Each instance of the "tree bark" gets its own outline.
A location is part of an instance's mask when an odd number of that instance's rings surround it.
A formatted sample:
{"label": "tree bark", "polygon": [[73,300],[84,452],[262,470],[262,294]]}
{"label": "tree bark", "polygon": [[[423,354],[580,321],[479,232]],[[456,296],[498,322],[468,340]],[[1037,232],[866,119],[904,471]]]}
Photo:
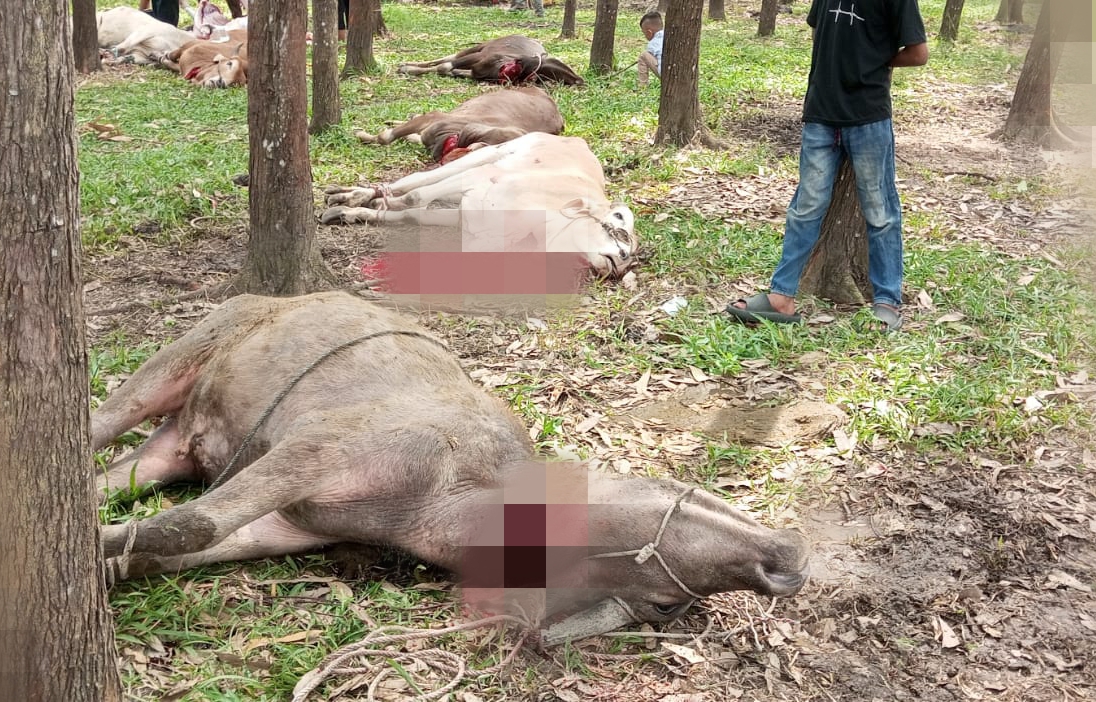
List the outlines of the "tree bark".
{"label": "tree bark", "polygon": [[1001,0],[996,16],[994,21],[1000,24],[1023,24],[1023,8],[1024,0]]}
{"label": "tree bark", "polygon": [[74,58],[65,0],[37,0],[24,3],[0,3],[0,121],[0,323],[0,700],[26,702],[119,702],[122,696],[103,574],[89,440],[89,405],[80,244],[79,191],[73,104]]}
{"label": "tree bark", "polygon": [[248,82],[249,168],[250,178],[249,197],[250,235],[246,260],[233,286],[245,292],[273,295],[298,295],[320,288],[330,277],[321,260],[315,238],[316,222],[314,212],[307,129],[307,82],[305,70],[305,33],[307,14],[302,2],[262,2],[253,4],[248,29],[249,78]]}
{"label": "tree bark", "polygon": [[244,16],[243,8],[240,0],[226,0],[226,3],[230,11],[232,18],[238,18]]}
{"label": "tree bark", "polygon": [[702,120],[698,95],[698,69],[700,46],[701,18],[704,0],[677,0],[670,7],[666,17],[660,91],[659,121],[655,139],[656,143],[669,142],[680,146],[696,142],[718,149],[722,145],[710,135]]}
{"label": "tree bark", "polygon": [[577,0],[565,0],[564,7],[564,12],[560,38],[576,38],[576,24]]}
{"label": "tree bark", "polygon": [[72,39],[76,70],[81,73],[86,74],[98,71],[101,67],[98,43],[98,32],[96,18],[95,0],[72,0],[72,26],[73,30]]}
{"label": "tree bark", "polygon": [[1052,105],[1052,90],[1054,78],[1061,58],[1062,42],[1068,34],[1068,24],[1075,21],[1080,4],[1089,0],[1074,0],[1076,7],[1060,0],[1044,2],[1024,63],[1005,125],[993,135],[1003,139],[1019,139],[1035,142],[1051,148],[1068,148],[1076,144],[1062,129],[1056,119]]}
{"label": "tree bark", "polygon": [[338,47],[338,0],[312,0],[313,29],[312,62],[312,115],[309,129],[310,133],[319,133],[341,121],[341,108],[339,86]]}
{"label": "tree bark", "polygon": [[379,0],[349,0],[349,11],[346,56],[341,75],[343,79],[373,71],[378,67],[373,52],[373,39],[380,14]]}
{"label": "tree bark", "polygon": [[657,11],[661,13],[665,17],[668,11],[669,7],[669,0],[658,0]]}
{"label": "tree bark", "polygon": [[762,0],[759,19],[758,32],[758,36],[765,37],[774,35],[775,30],[777,13],[778,11],[778,0]]}
{"label": "tree bark", "polygon": [[618,0],[597,0],[595,21],[590,58],[590,70],[596,74],[605,74],[613,71],[614,61],[614,47],[618,10]]}
{"label": "tree bark", "polygon": [[953,42],[957,39],[961,16],[964,5],[964,0],[946,0],[939,34],[939,38],[945,41]]}
{"label": "tree bark", "polygon": [[708,15],[709,20],[714,21],[723,21],[726,19],[725,6],[724,0],[709,0]]}
{"label": "tree bark", "polygon": [[799,292],[839,303],[862,304],[874,298],[868,272],[867,227],[860,207],[854,171],[849,160],[845,158],[839,170],[830,205],[822,225],[820,235],[800,281]]}

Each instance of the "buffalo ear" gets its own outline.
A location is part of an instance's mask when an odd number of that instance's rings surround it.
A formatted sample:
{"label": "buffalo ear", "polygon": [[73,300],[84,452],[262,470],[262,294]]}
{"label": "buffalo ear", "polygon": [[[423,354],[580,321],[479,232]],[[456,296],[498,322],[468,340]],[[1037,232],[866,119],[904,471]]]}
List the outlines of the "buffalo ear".
{"label": "buffalo ear", "polygon": [[582,216],[589,216],[591,213],[591,204],[588,198],[581,197],[573,199],[562,206],[561,213],[565,216],[571,218],[576,218]]}

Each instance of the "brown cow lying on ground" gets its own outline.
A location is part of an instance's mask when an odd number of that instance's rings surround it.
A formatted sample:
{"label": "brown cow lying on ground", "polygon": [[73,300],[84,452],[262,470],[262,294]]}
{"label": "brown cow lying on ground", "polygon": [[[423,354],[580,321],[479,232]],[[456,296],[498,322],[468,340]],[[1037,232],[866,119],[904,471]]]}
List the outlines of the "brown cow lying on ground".
{"label": "brown cow lying on ground", "polygon": [[510,35],[488,41],[463,50],[455,54],[431,61],[416,63],[404,63],[399,66],[398,71],[412,76],[431,73],[472,79],[478,81],[506,83],[538,82],[542,83],[557,82],[569,85],[584,85],[584,80],[560,60],[549,57],[541,42],[519,35]]}
{"label": "brown cow lying on ground", "polygon": [[404,123],[384,130],[375,136],[360,131],[356,135],[365,143],[389,144],[401,138],[419,142],[429,150],[436,161],[446,163],[480,146],[499,144],[516,138],[530,132],[561,133],[564,126],[563,119],[554,100],[543,90],[537,87],[529,86],[490,92],[471,98],[448,112],[435,111],[413,117]]}
{"label": "brown cow lying on ground", "polygon": [[765,528],[718,497],[676,481],[552,466],[535,460],[528,432],[511,411],[471,380],[445,346],[406,318],[340,291],[295,298],[267,298],[245,295],[230,299],[182,338],[158,352],[96,410],[92,418],[92,444],[96,450],[147,419],[167,417],[137,452],[114,461],[98,481],[100,489],[193,480],[211,486],[199,497],[144,519],[100,527],[108,571],[118,578],[177,572],[203,564],[306,552],[334,543],[387,544],[460,573],[467,587],[484,596],[530,595],[540,598],[539,621],[562,610],[582,612],[547,629],[543,641],[549,645],[600,633],[637,621],[669,621],[681,615],[698,597],[745,588],[772,596],[797,593],[807,578],[807,545],[797,532]]}
{"label": "brown cow lying on ground", "polygon": [[226,41],[212,40],[193,40],[178,49],[160,57],[161,64],[177,72],[185,79],[194,84],[209,88],[223,88],[247,85],[247,32],[243,30],[231,30]]}
{"label": "brown cow lying on ground", "polygon": [[604,170],[583,139],[533,132],[502,144],[484,147],[433,170],[411,174],[386,187],[330,187],[326,190],[328,208],[321,216],[322,223],[402,223],[443,228],[458,234],[464,252],[513,250],[516,237],[529,237],[535,242],[525,247],[553,253],[579,255],[598,275],[621,276],[633,265],[637,243],[634,233],[634,217],[627,205],[612,205],[605,195]]}
{"label": "brown cow lying on ground", "polygon": [[195,38],[191,34],[156,19],[134,7],[122,6],[97,13],[97,23],[98,41],[100,48],[111,50],[114,57],[140,64],[156,63],[159,56],[172,52]]}

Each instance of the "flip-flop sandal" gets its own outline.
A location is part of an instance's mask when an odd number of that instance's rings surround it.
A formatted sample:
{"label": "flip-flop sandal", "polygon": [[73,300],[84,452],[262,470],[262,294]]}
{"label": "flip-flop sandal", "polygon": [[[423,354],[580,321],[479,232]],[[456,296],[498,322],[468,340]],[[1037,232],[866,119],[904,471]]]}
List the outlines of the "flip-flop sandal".
{"label": "flip-flop sandal", "polygon": [[[759,293],[747,299],[740,299],[730,304],[725,308],[726,312],[739,321],[745,323],[754,324],[763,320],[783,324],[799,324],[802,320],[801,315],[797,313],[791,315],[782,313],[773,308],[766,293]],[[746,307],[742,308],[734,306],[738,303],[744,303]]]}
{"label": "flip-flop sandal", "polygon": [[889,305],[881,303],[876,303],[872,305],[872,313],[874,317],[886,325],[885,333],[893,333],[898,331],[902,328],[904,321],[902,316],[899,311]]}

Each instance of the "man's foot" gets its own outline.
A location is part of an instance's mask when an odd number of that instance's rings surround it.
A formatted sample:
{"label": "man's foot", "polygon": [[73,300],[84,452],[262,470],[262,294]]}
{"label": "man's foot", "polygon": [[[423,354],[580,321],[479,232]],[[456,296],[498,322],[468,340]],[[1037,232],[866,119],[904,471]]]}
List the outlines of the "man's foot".
{"label": "man's foot", "polygon": [[872,312],[873,316],[885,325],[884,332],[891,333],[899,331],[902,327],[904,321],[900,309],[892,305],[884,303],[874,303],[872,306]]}
{"label": "man's foot", "polygon": [[726,307],[725,311],[739,321],[746,323],[756,323],[764,320],[778,323],[791,324],[797,324],[802,321],[801,316],[795,312],[795,303],[794,298],[775,293],[759,293],[747,299],[740,299]]}

